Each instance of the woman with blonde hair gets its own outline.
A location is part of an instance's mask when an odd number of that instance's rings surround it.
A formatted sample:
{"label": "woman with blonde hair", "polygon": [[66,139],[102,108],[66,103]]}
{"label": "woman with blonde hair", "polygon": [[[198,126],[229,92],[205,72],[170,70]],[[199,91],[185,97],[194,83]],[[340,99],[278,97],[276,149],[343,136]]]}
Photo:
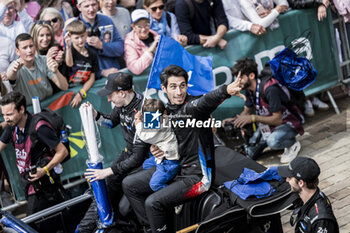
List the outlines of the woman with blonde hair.
{"label": "woman with blonde hair", "polygon": [[36,52],[40,55],[46,55],[47,57],[51,57],[55,59],[59,64],[62,62],[63,58],[63,51],[62,47],[58,45],[56,46],[55,47],[54,38],[54,32],[50,24],[46,21],[39,20],[31,27],[30,34],[32,36],[35,48],[36,48]]}
{"label": "woman with blonde hair", "polygon": [[55,8],[51,7],[47,7],[49,8],[44,9],[41,14],[40,16],[40,20],[50,22],[51,27],[53,28],[54,34],[54,38],[57,43],[62,47],[64,47],[63,30],[64,25],[64,21],[62,16],[60,12]]}

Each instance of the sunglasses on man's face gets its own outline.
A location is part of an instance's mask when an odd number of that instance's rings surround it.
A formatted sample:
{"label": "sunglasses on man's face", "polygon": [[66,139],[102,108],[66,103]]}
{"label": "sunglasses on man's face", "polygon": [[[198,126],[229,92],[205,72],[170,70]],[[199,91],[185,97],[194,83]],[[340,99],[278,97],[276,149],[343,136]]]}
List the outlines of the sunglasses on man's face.
{"label": "sunglasses on man's face", "polygon": [[157,9],[162,10],[164,10],[165,5],[164,7],[164,5],[160,5],[160,6],[150,8],[154,13],[155,11],[156,13]]}

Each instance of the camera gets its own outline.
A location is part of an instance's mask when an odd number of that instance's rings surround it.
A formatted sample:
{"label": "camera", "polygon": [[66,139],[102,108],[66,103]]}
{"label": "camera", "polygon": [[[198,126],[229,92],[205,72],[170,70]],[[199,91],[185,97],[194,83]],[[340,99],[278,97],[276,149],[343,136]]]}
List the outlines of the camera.
{"label": "camera", "polygon": [[87,29],[88,35],[88,37],[96,36],[96,37],[100,38],[101,34],[101,33],[98,27],[91,27]]}
{"label": "camera", "polygon": [[34,164],[33,166],[30,166],[30,173],[32,174],[36,174],[37,170],[37,168]]}
{"label": "camera", "polygon": [[240,128],[235,127],[233,122],[226,122],[224,126],[224,131],[227,138],[232,139],[239,139],[241,135]]}
{"label": "camera", "polygon": [[24,174],[24,178],[27,180],[31,178],[31,175],[30,177],[29,173],[34,174],[36,174],[37,170],[37,167],[34,165],[31,166],[26,168],[25,167]]}
{"label": "camera", "polygon": [[233,122],[226,122],[224,127],[224,131],[227,138],[232,139],[243,139],[245,143],[249,143],[249,139],[253,136],[254,132],[253,129],[252,124],[248,124],[243,127],[244,128],[239,128],[235,127]]}

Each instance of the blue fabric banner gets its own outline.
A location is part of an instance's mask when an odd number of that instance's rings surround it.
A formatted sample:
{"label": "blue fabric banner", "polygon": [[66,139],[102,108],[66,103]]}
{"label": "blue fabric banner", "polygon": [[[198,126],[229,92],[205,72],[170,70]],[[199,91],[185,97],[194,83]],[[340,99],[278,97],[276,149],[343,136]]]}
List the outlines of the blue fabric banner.
{"label": "blue fabric banner", "polygon": [[212,57],[206,57],[196,56],[189,53],[176,41],[171,38],[165,36],[161,36],[157,49],[157,51],[154,59],[149,77],[147,88],[154,88],[160,90],[161,88],[160,75],[163,69],[170,65],[177,65],[181,67],[187,71],[189,76],[188,89],[188,93],[195,96],[202,95],[214,89],[214,79],[212,69]]}

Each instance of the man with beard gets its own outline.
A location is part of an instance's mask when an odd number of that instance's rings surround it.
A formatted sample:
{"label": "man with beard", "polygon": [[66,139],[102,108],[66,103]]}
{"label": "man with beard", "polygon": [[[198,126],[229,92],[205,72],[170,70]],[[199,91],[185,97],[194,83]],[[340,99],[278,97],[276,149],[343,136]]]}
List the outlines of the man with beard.
{"label": "man with beard", "polygon": [[[37,142],[34,147],[30,132],[33,122],[33,117],[26,109],[26,100],[24,95],[18,92],[11,92],[2,97],[0,103],[2,112],[4,119],[7,124],[3,133],[0,138],[0,152],[4,150],[7,145],[12,142],[15,149],[17,166],[21,176],[21,182],[25,190],[27,201],[27,215],[29,215],[59,203],[65,200],[64,191],[61,185],[57,173],[55,173],[55,167],[63,161],[68,154],[68,152],[66,148],[57,136],[55,131],[48,122],[41,120],[35,125]],[[32,169],[35,164],[36,169]]]}
{"label": "man with beard", "polygon": [[[322,191],[318,188],[320,169],[317,163],[313,159],[304,157],[297,157],[287,166],[282,166],[278,167],[278,174],[286,179],[289,183],[293,192],[298,193],[302,202],[300,206],[294,210],[290,223],[293,227],[295,224],[295,233],[339,233],[339,227],[336,219],[333,213],[330,201]],[[296,218],[293,216],[297,215]]]}
{"label": "man with beard", "polygon": [[[240,85],[245,91],[245,105],[242,113],[233,118],[224,119],[224,125],[231,121],[236,128],[241,128],[248,124],[253,124],[253,129],[257,128],[247,147],[246,152],[248,156],[255,160],[267,146],[274,150],[284,149],[281,159],[281,163],[287,163],[293,160],[297,155],[301,148],[300,144],[295,138],[298,133],[303,135],[302,119],[300,111],[290,99],[288,90],[280,86],[277,80],[272,77],[271,72],[265,70],[259,78],[258,75],[257,65],[255,61],[249,58],[244,58],[237,61],[232,70],[233,75],[240,74],[241,80]],[[255,109],[255,114],[252,113]],[[259,127],[256,127],[256,122]]]}

